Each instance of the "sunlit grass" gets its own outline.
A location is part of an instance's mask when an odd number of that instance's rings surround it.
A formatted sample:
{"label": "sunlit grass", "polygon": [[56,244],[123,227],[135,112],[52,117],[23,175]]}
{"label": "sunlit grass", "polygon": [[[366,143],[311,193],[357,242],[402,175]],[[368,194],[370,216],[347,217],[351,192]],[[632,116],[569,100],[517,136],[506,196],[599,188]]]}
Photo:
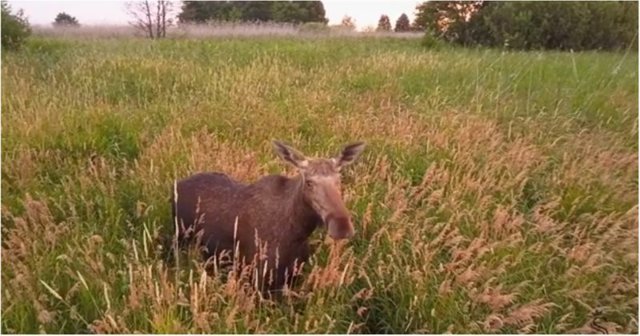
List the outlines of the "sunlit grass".
{"label": "sunlit grass", "polygon": [[[416,40],[332,38],[324,39],[241,39],[148,41],[142,40],[32,40],[22,52],[2,54],[2,332],[234,332],[305,333],[582,332],[593,331],[593,310],[603,310],[599,323],[613,332],[637,333],[638,285],[637,55],[609,53],[515,53],[479,50],[425,51]],[[248,183],[268,173],[288,171],[271,151],[270,140],[283,139],[310,155],[333,155],[347,141],[364,140],[369,144],[361,159],[344,174],[344,195],[356,221],[356,238],[337,246],[318,232],[312,237],[318,251],[305,268],[304,281],[280,302],[259,301],[258,295],[238,282],[207,276],[193,252],[180,255],[177,263],[164,263],[158,240],[174,231],[168,203],[174,180],[199,171],[222,171]]]}

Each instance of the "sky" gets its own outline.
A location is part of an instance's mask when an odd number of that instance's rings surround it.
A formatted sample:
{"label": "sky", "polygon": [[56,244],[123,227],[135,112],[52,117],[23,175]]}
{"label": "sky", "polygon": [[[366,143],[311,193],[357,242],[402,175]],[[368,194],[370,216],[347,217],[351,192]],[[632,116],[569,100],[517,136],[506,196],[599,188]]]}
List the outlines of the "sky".
{"label": "sky", "polygon": [[[8,0],[14,10],[23,9],[31,24],[38,25],[47,25],[51,23],[59,12],[65,12],[77,18],[81,24],[88,25],[113,24],[126,24],[129,20],[125,5],[126,1],[119,0],[83,1],[74,0],[54,1]],[[358,0],[323,0],[324,5],[329,24],[339,24],[345,15],[351,16],[360,30],[368,26],[377,26],[378,20],[382,14],[388,15],[393,25],[401,14],[405,13],[413,20],[415,7],[422,1],[402,0],[376,0],[372,1]]]}

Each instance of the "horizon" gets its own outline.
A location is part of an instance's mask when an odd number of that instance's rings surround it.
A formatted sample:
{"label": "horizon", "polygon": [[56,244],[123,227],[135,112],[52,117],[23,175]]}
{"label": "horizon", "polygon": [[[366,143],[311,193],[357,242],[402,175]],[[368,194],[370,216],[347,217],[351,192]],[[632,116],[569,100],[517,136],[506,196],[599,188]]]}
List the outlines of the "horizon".
{"label": "horizon", "polygon": [[[81,25],[92,26],[108,25],[113,26],[129,25],[130,16],[127,12],[125,4],[130,1],[117,0],[85,1],[72,0],[52,1],[9,0],[8,2],[14,11],[22,9],[30,24],[37,26],[50,26],[58,13],[64,12],[77,18]],[[325,9],[325,17],[329,20],[328,25],[339,25],[344,16],[349,16],[353,19],[357,30],[361,31],[369,27],[376,27],[381,15],[388,15],[393,27],[400,14],[406,14],[412,22],[415,17],[415,7],[423,1],[408,0],[388,1],[383,0],[373,1],[351,0],[347,1],[327,0],[322,2]],[[176,15],[181,11],[181,0],[174,11]]]}

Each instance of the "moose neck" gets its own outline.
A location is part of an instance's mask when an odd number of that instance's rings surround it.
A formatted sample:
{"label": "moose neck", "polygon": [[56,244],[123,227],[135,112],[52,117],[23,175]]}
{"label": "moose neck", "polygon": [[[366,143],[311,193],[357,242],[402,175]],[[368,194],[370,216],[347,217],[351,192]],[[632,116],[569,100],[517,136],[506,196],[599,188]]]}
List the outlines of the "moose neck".
{"label": "moose neck", "polygon": [[305,200],[303,195],[304,181],[303,176],[299,175],[289,180],[289,195],[288,204],[292,219],[291,224],[293,225],[291,233],[292,233],[291,237],[295,240],[301,239],[305,239],[310,236],[313,232],[321,223],[321,218]]}

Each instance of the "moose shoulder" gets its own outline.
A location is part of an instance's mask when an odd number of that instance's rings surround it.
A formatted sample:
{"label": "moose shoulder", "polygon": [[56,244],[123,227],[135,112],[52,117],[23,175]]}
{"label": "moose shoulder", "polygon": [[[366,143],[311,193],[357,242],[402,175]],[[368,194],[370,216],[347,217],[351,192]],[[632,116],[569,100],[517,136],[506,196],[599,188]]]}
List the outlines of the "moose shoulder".
{"label": "moose shoulder", "polygon": [[172,213],[178,224],[178,238],[181,244],[192,242],[195,236],[203,248],[205,258],[215,257],[218,261],[223,255],[232,255],[237,252],[236,260],[259,267],[258,282],[265,290],[278,290],[291,281],[292,275],[301,263],[307,261],[310,253],[308,239],[315,229],[321,225],[327,228],[329,236],[336,240],[350,238],[354,233],[353,222],[341,196],[340,169],[356,160],[366,145],[360,142],[346,146],[336,158],[308,158],[296,150],[278,141],[273,141],[274,148],[279,157],[296,168],[298,174],[291,178],[280,175],[265,176],[252,184],[242,184],[221,173],[200,173],[177,182],[172,199]]}

